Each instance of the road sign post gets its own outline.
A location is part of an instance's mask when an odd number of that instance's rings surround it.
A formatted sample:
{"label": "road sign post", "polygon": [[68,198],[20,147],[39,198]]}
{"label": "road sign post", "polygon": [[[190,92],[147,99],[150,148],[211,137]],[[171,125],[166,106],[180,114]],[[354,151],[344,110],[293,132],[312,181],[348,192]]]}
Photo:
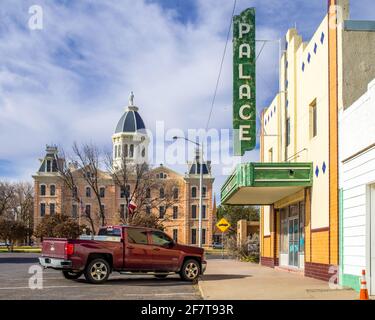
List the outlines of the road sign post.
{"label": "road sign post", "polygon": [[229,228],[231,226],[229,222],[224,218],[222,218],[216,225],[218,229],[222,232],[222,260],[224,257],[224,234]]}

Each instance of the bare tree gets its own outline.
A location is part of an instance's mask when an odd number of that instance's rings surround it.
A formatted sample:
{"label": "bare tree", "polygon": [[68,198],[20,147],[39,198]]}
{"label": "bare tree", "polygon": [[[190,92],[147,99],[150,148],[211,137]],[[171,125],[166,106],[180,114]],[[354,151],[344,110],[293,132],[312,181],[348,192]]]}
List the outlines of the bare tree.
{"label": "bare tree", "polygon": [[0,216],[5,215],[12,208],[12,204],[14,196],[14,185],[10,183],[2,181],[0,181]]}
{"label": "bare tree", "polygon": [[32,184],[28,182],[19,182],[14,185],[14,195],[12,203],[13,211],[14,217],[15,215],[15,220],[20,221],[24,223],[26,227],[26,242],[30,244],[33,230],[34,210],[34,190]]}
{"label": "bare tree", "polygon": [[99,212],[98,213],[101,226],[105,226],[106,219],[103,205],[102,204],[102,200],[100,194],[100,189],[99,184],[101,173],[100,168],[101,154],[99,150],[95,145],[91,144],[84,144],[80,147],[77,143],[73,143],[73,151],[75,158],[75,164],[82,177],[91,188],[92,189],[99,208]]}
{"label": "bare tree", "polygon": [[[121,196],[125,202],[124,212],[119,212],[121,222],[129,224],[142,224],[142,220],[146,225],[152,224],[157,228],[161,228],[161,223],[168,220],[167,209],[179,202],[179,197],[175,190],[176,186],[169,179],[158,178],[153,170],[146,162],[136,163],[132,162],[124,153],[121,156],[120,163],[114,163],[111,153],[107,153],[105,159],[105,164],[113,179],[114,184],[120,188]],[[160,209],[163,210],[157,220],[147,218],[150,213]],[[132,213],[129,212],[129,206],[132,202],[137,206]]]}
{"label": "bare tree", "polygon": [[86,212],[82,210],[82,201],[78,186],[78,177],[75,173],[78,169],[78,164],[74,161],[70,161],[63,148],[60,148],[60,158],[58,162],[58,170],[59,174],[63,181],[65,185],[71,193],[72,201],[79,205],[79,211],[78,215],[88,221],[90,225],[92,231],[95,235],[95,225],[94,220],[91,215],[91,213]]}

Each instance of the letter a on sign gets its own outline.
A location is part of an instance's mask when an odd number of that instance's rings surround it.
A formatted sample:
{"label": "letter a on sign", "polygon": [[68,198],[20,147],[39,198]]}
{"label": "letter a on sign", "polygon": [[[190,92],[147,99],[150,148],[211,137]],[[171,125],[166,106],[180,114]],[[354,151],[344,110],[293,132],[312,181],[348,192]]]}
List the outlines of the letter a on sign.
{"label": "letter a on sign", "polygon": [[233,17],[233,127],[234,131],[233,138],[234,145],[233,149],[236,156],[242,156],[244,152],[255,148],[256,142],[256,107],[255,84],[256,71],[255,60],[255,8],[248,8],[239,15]]}

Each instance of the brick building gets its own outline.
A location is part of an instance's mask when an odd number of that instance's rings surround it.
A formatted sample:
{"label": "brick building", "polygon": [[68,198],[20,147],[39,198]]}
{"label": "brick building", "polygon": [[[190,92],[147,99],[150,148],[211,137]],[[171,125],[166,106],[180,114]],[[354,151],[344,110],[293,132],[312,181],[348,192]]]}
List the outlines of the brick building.
{"label": "brick building", "polygon": [[[98,202],[95,198],[91,189],[87,184],[79,170],[73,171],[77,187],[76,192],[80,195],[81,203],[75,201],[71,190],[65,184],[58,170],[58,166],[65,160],[60,158],[57,146],[47,146],[45,155],[37,172],[33,175],[35,191],[34,212],[34,224],[38,224],[44,216],[63,213],[72,216],[80,223],[89,225],[85,218],[84,212],[99,212]],[[193,160],[187,163],[187,170],[186,174],[181,174],[163,165],[153,168],[152,172],[157,179],[163,179],[173,186],[177,200],[172,206],[165,208],[161,205],[157,208],[146,208],[146,214],[153,214],[163,217],[165,229],[168,234],[180,243],[196,245],[199,241],[198,230],[199,202],[199,174],[200,166],[198,153]],[[145,129],[145,125],[131,96],[129,104],[119,121],[112,137],[114,167],[121,165],[121,158],[125,156],[129,163],[148,158],[148,146],[150,140]],[[99,171],[99,179],[100,193],[107,225],[120,223],[126,209],[126,200],[119,186],[114,183],[114,179],[109,172]],[[203,162],[202,242],[204,246],[211,245],[212,241],[215,221],[213,206],[212,188],[214,179],[211,173],[210,161]],[[150,190],[154,197],[161,190]],[[99,218],[95,223],[99,226]]]}

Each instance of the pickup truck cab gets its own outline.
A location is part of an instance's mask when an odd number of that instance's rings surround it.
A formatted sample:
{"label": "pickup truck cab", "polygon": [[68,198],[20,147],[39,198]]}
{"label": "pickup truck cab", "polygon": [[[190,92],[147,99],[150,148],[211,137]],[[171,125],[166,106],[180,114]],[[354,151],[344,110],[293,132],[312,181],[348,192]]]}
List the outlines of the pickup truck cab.
{"label": "pickup truck cab", "polygon": [[171,274],[178,273],[184,281],[194,281],[205,271],[206,263],[204,256],[204,252],[202,248],[178,244],[162,231],[148,228],[121,225],[100,228],[97,236],[82,236],[78,239],[54,238],[44,238],[42,245],[42,252],[39,262],[43,267],[61,270],[66,279],[77,279],[83,274],[88,282],[97,284],[104,283],[112,272],[116,271],[122,274],[151,274],[159,278],[164,278]]}

